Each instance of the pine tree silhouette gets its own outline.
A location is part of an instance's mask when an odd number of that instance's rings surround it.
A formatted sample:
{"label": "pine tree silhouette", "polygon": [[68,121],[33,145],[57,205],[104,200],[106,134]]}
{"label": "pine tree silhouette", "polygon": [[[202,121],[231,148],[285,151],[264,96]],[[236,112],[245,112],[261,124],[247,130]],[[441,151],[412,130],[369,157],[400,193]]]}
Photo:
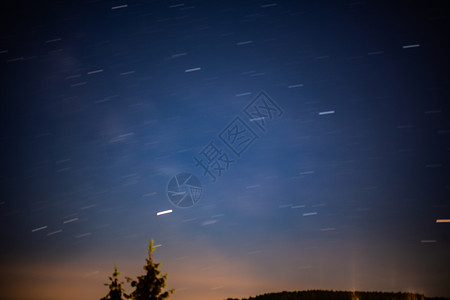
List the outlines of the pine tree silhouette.
{"label": "pine tree silhouette", "polygon": [[143,269],[147,272],[144,275],[138,276],[137,281],[132,281],[131,286],[136,288],[130,295],[131,299],[136,300],[160,300],[167,299],[174,290],[162,291],[166,286],[166,280],[167,274],[161,275],[161,271],[158,269],[161,263],[153,263],[152,256],[152,252],[156,249],[153,245],[153,238],[150,242],[148,249],[149,258],[145,260],[147,263]]}
{"label": "pine tree silhouette", "polygon": [[122,296],[126,297],[124,298],[129,298],[129,296],[125,294],[125,292],[123,288],[122,289],[122,284],[125,282],[121,282],[117,279],[120,274],[118,271],[117,267],[115,265],[113,275],[108,277],[111,281],[108,285],[108,283],[103,284],[106,286],[109,286],[110,291],[109,292],[105,297],[101,298],[101,300],[123,300]]}

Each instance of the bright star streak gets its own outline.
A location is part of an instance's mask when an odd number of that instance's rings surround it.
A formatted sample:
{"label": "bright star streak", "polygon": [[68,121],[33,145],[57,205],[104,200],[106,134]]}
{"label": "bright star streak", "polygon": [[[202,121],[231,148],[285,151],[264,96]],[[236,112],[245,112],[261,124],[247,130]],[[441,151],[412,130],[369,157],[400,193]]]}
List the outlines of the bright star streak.
{"label": "bright star streak", "polygon": [[164,211],[159,212],[158,211],[157,216],[165,214],[172,213],[172,210],[166,210]]}

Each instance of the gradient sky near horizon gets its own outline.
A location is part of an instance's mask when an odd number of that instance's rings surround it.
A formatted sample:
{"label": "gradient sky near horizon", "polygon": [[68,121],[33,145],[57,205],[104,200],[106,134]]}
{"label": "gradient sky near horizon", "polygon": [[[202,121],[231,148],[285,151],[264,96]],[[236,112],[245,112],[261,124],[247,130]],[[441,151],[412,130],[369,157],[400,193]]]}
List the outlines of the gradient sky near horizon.
{"label": "gradient sky near horizon", "polygon": [[[450,296],[450,223],[436,221],[450,219],[450,130],[449,79],[450,11],[441,2],[316,1],[122,1],[39,1],[2,8],[0,39],[1,102],[0,107],[0,298],[15,300],[99,299],[108,293],[104,285],[116,264],[124,276],[141,275],[149,239],[153,238],[158,246],[154,256],[168,276],[168,287],[176,289],[171,300],[217,300],[285,290],[319,289],[418,292],[430,296]],[[202,197],[193,207],[180,209],[168,201],[167,186],[171,177],[184,171],[193,174],[202,182]],[[222,142],[219,135],[237,115],[259,137],[238,157]],[[214,183],[193,160],[211,141],[234,161]],[[262,90],[283,110],[265,123],[265,132],[246,116],[244,109]],[[156,215],[167,209],[172,213]]]}

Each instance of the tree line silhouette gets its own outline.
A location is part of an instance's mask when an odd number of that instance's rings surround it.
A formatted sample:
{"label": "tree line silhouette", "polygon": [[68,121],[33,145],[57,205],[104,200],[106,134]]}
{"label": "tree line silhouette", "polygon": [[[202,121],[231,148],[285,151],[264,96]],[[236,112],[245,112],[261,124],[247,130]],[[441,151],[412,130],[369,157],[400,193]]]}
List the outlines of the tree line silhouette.
{"label": "tree line silhouette", "polygon": [[226,300],[450,300],[449,298],[433,297],[435,298],[426,297],[422,294],[412,293],[405,293],[399,292],[395,293],[391,292],[379,292],[339,291],[317,290],[308,290],[306,291],[297,291],[289,292],[285,291],[277,293],[268,293],[252,297],[239,299],[237,298],[229,298]]}

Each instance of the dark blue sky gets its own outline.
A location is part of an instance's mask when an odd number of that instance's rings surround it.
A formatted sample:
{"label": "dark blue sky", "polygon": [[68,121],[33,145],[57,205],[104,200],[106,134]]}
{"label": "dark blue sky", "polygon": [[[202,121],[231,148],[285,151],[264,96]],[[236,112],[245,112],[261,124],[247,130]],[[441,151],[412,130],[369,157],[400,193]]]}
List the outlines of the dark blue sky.
{"label": "dark blue sky", "polygon": [[[134,276],[140,273],[148,240],[152,237],[159,246],[155,255],[168,275],[168,287],[177,289],[172,299],[224,299],[280,290],[313,289],[412,291],[449,298],[450,224],[436,221],[450,218],[450,120],[448,81],[449,10],[440,2],[336,2],[266,1],[226,2],[204,1],[87,1],[74,4],[50,1],[32,4],[16,4],[3,10],[0,40],[1,103],[0,110],[1,171],[0,230],[0,289],[7,299],[79,299],[98,299],[108,292],[102,287],[115,262],[125,275]],[[199,201],[192,207],[182,209],[170,203],[166,187],[173,176],[187,171],[200,180],[203,189]],[[231,162],[213,182],[196,161],[211,141]],[[220,136],[233,128],[236,116],[256,139],[241,153],[233,153]],[[262,120],[248,117],[244,109],[254,101],[262,90],[280,110],[271,117],[266,113],[264,130],[256,125]],[[171,208],[171,214],[156,215]]]}

